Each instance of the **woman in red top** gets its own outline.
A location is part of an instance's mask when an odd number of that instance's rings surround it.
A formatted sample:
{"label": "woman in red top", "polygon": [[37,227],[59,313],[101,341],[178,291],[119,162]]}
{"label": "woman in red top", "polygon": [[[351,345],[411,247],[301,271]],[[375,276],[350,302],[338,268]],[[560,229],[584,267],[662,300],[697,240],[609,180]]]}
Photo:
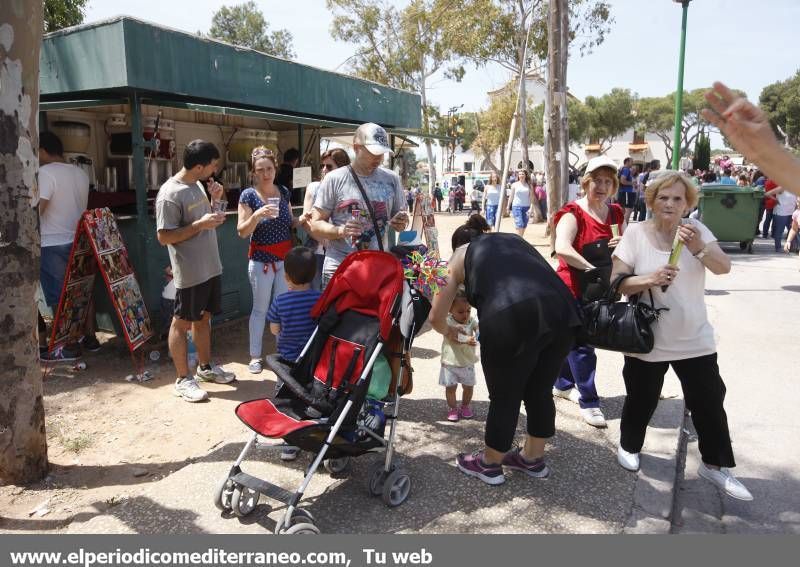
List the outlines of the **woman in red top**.
{"label": "woman in red top", "polygon": [[[558,274],[579,302],[586,292],[581,283],[588,281],[587,275],[599,275],[606,285],[612,271],[610,249],[618,243],[624,227],[624,212],[618,204],[607,205],[607,200],[616,193],[619,183],[616,164],[608,157],[600,156],[589,160],[581,185],[585,196],[564,206],[554,217],[556,234],[555,251],[559,259]],[[553,395],[579,403],[584,420],[594,427],[606,427],[605,418],[599,406],[599,400],[595,386],[596,356],[593,348],[587,345],[573,347],[564,363],[553,390]]]}

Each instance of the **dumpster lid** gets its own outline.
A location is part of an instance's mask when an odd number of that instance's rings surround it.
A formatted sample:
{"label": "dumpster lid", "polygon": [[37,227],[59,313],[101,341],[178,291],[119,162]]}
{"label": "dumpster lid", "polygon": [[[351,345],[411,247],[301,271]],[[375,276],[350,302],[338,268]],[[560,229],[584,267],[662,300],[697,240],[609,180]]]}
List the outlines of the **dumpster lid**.
{"label": "dumpster lid", "polygon": [[699,187],[701,195],[704,193],[716,193],[720,192],[745,194],[760,193],[764,193],[763,187],[757,186],[742,186],[723,184],[704,184]]}

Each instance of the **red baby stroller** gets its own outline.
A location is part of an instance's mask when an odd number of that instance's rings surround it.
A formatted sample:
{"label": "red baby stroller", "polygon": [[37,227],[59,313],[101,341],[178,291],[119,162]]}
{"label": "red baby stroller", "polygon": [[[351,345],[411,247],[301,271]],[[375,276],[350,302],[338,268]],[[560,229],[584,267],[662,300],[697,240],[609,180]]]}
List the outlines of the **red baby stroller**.
{"label": "red baby stroller", "polygon": [[[236,409],[236,416],[254,432],[215,494],[215,503],[221,510],[232,510],[238,517],[251,513],[262,495],[287,504],[285,514],[276,527],[275,533],[304,534],[320,533],[311,515],[297,506],[320,464],[333,473],[345,471],[350,459],[368,452],[385,452],[384,462],[371,471],[368,485],[371,495],[381,496],[388,507],[398,506],[407,499],[412,484],[409,475],[393,463],[393,447],[399,407],[399,398],[410,391],[410,368],[408,358],[412,339],[427,316],[431,304],[407,285],[400,262],[391,253],[362,251],[349,255],[340,266],[311,312],[318,324],[295,365],[286,364],[276,355],[267,356],[267,364],[283,382],[273,399],[258,399],[242,403]],[[258,443],[259,436],[285,441],[270,447],[296,447],[316,455],[299,488],[293,493],[242,471],[241,464],[248,452]],[[393,372],[388,392],[380,400],[367,397],[376,360],[386,354]]]}

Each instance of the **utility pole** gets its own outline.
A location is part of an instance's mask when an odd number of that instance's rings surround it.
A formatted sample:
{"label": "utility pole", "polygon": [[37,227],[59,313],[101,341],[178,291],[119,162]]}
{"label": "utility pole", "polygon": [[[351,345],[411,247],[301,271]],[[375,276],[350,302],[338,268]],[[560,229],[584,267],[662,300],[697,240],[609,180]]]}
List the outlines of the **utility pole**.
{"label": "utility pole", "polygon": [[[550,0],[548,17],[548,63],[545,135],[545,154],[548,202],[548,219],[563,206],[567,192],[568,174],[567,86],[566,82],[568,50],[568,14],[566,0]],[[548,227],[552,237],[554,232]]]}

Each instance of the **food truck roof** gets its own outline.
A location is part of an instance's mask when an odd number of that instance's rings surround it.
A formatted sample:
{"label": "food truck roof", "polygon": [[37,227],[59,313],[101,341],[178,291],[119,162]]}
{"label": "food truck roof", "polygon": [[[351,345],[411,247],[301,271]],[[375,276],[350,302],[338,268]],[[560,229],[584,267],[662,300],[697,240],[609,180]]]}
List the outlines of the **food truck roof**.
{"label": "food truck roof", "polygon": [[138,92],[144,102],[149,98],[164,106],[207,105],[219,112],[250,112],[279,115],[281,119],[321,127],[339,127],[373,121],[390,129],[416,130],[421,127],[420,96],[414,93],[267,55],[263,53],[125,16],[68,28],[45,35],[40,56],[40,95],[43,108],[84,107],[127,96],[133,91]]}

